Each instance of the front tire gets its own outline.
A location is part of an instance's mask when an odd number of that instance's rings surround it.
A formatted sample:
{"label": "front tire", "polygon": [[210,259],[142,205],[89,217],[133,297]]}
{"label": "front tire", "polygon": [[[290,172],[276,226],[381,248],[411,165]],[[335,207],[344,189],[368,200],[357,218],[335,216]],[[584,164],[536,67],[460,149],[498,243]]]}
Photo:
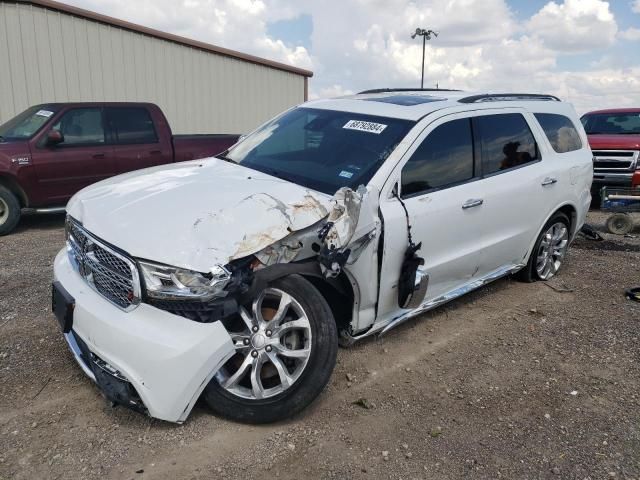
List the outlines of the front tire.
{"label": "front tire", "polygon": [[544,226],[537,239],[527,264],[517,275],[518,279],[527,282],[531,282],[539,280],[545,281],[551,279],[558,271],[561,267],[567,252],[569,241],[570,222],[567,216],[560,212],[556,212]]}
{"label": "front tire", "polygon": [[317,398],[330,379],[337,358],[338,338],[336,324],[329,306],[324,298],[310,282],[297,274],[275,280],[253,300],[252,304],[241,307],[238,317],[225,325],[235,343],[236,353],[217,373],[204,390],[203,398],[213,411],[232,420],[249,423],[267,423],[289,418],[301,411]]}
{"label": "front tire", "polygon": [[0,185],[0,236],[6,235],[12,231],[17,225],[20,219],[21,213],[20,205],[18,200],[14,194],[4,186]]}

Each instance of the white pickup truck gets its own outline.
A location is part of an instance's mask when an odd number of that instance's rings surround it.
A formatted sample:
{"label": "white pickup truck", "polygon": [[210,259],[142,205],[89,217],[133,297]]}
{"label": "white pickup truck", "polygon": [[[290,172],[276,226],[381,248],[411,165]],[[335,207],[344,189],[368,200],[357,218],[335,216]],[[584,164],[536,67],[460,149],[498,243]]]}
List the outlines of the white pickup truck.
{"label": "white pickup truck", "polygon": [[384,89],[336,99],[312,101],[279,115],[215,158],[150,168],[106,180],[78,192],[67,205],[67,246],[54,260],[53,308],[76,360],[110,400],[167,421],[183,422],[201,394],[215,412],[243,422],[268,422],[292,416],[312,402],[326,386],[335,364],[338,344],[348,345],[367,336],[384,333],[403,322],[500,277],[514,273],[526,281],[548,280],[561,268],[570,242],[583,224],[590,201],[592,155],[582,126],[571,106],[545,94],[470,94],[465,92]]}

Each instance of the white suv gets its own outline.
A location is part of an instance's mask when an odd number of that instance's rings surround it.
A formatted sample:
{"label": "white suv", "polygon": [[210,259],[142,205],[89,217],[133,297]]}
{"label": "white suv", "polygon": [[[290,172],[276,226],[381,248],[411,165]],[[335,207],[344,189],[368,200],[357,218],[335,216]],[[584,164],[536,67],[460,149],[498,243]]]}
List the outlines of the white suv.
{"label": "white suv", "polygon": [[335,364],[338,343],[349,344],[364,337],[385,332],[408,319],[503,276],[516,273],[526,281],[550,279],[562,265],[570,241],[583,224],[590,201],[592,156],[582,127],[572,107],[552,96],[525,94],[471,95],[455,91],[409,91],[388,89],[328,100],[312,101],[279,115],[215,158],[146,169],[103,181],[78,193],[67,205],[67,247],[56,256],[53,308],[79,364],[110,400],[167,421],[183,422],[201,394],[215,412],[240,421],[269,422],[294,415],[314,400],[327,384]]}

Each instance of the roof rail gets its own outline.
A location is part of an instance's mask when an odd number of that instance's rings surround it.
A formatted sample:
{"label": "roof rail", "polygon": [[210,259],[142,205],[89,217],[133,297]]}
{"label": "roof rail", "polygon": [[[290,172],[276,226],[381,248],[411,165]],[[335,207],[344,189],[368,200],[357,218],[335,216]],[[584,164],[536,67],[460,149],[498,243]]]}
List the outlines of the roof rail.
{"label": "roof rail", "polygon": [[372,89],[359,92],[357,94],[373,94],[377,93],[400,92],[411,92],[415,91],[436,92],[442,92],[461,91],[454,89],[446,89],[424,88],[380,88],[378,89]]}
{"label": "roof rail", "polygon": [[458,100],[461,103],[476,103],[497,101],[533,100],[544,101],[562,101],[557,97],[552,95],[542,94],[511,93],[510,93],[500,93],[496,94],[484,94],[465,97]]}

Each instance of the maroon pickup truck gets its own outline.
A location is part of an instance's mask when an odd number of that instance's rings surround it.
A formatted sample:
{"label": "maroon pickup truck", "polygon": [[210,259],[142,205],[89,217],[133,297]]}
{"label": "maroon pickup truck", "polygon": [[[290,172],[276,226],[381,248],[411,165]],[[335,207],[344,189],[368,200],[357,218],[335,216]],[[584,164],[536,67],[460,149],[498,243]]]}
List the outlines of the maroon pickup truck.
{"label": "maroon pickup truck", "polygon": [[70,197],[84,187],[109,177],[137,169],[212,156],[225,150],[237,141],[239,135],[173,135],[167,120],[159,107],[149,103],[93,103],[52,103],[33,106],[0,126],[0,236],[9,233],[18,223],[21,213],[27,212],[44,213],[64,210],[64,206]]}
{"label": "maroon pickup truck", "polygon": [[594,204],[599,205],[600,191],[603,186],[631,188],[632,178],[636,172],[640,171],[640,108],[625,108],[594,111],[585,114],[581,120],[588,136],[590,146],[594,156],[594,177],[592,187],[592,195],[594,199]]}

